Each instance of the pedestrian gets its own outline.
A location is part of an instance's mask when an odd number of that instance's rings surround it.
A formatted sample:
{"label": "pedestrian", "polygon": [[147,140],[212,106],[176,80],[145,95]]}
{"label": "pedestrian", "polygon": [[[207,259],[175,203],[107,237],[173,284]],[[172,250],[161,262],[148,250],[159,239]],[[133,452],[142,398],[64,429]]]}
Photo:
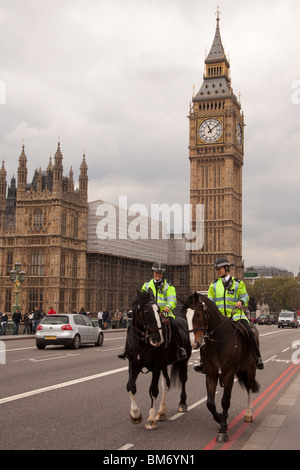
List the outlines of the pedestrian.
{"label": "pedestrian", "polygon": [[128,312],[128,329],[131,324],[132,320],[132,310],[131,308]]}
{"label": "pedestrian", "polygon": [[56,312],[51,306],[48,312],[48,316],[50,314],[56,314]]}
{"label": "pedestrian", "polygon": [[13,335],[18,335],[18,332],[20,324],[22,321],[22,316],[20,310],[17,308],[13,314],[12,319],[14,323],[13,328]]}
{"label": "pedestrian", "polygon": [[113,322],[114,328],[118,329],[120,326],[120,322],[122,314],[119,310],[118,308],[114,314],[113,318]]}
{"label": "pedestrian", "polygon": [[36,332],[38,326],[42,318],[42,314],[38,307],[36,306],[34,309],[32,325],[32,334],[34,335]]}
{"label": "pedestrian", "polygon": [[97,315],[99,327],[102,328],[103,322],[102,323],[103,317],[103,312],[101,310],[97,313],[99,314]]}
{"label": "pedestrian", "polygon": [[27,309],[24,315],[24,319],[23,321],[24,323],[23,336],[27,331],[27,335],[31,334],[30,333],[30,319],[29,317],[30,315]]}
{"label": "pedestrian", "polygon": [[29,324],[30,334],[32,334],[33,319],[34,311],[32,308],[31,310],[28,317],[29,317]]}
{"label": "pedestrian", "polygon": [[103,328],[104,330],[108,329],[109,319],[110,318],[109,311],[105,308],[104,307],[102,319],[103,323]]}
{"label": "pedestrian", "polygon": [[127,328],[128,319],[128,315],[127,310],[124,310],[124,311],[122,315],[121,327],[123,328]]}
{"label": "pedestrian", "polygon": [[8,319],[8,315],[5,313],[1,311],[0,314],[0,327],[1,325],[0,331],[0,335],[6,335],[7,325]]}
{"label": "pedestrian", "polygon": [[83,315],[87,315],[86,311],[85,311],[84,307],[81,307],[79,314]]}

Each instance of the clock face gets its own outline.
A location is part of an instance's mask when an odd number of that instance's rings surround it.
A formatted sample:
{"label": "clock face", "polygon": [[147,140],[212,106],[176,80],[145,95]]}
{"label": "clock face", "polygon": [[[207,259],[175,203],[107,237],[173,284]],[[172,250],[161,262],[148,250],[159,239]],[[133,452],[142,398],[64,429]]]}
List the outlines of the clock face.
{"label": "clock face", "polygon": [[219,140],[222,135],[223,128],[221,123],[218,119],[210,118],[205,120],[200,124],[198,132],[201,140],[206,143],[213,143]]}
{"label": "clock face", "polygon": [[242,128],[240,123],[238,121],[236,128],[236,135],[237,143],[241,148],[242,144]]}

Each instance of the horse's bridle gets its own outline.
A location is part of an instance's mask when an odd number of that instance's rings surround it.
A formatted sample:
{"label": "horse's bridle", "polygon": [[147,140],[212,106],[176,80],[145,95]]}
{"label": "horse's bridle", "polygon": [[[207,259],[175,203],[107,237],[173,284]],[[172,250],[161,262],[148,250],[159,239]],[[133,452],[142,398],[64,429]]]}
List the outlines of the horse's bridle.
{"label": "horse's bridle", "polygon": [[[143,313],[143,308],[144,308],[149,305],[156,305],[158,304],[154,301],[150,301],[141,307],[140,305],[137,306],[137,310],[136,313],[139,314],[139,317],[141,320],[144,330],[141,330],[132,324],[131,325],[132,331],[135,337],[139,338],[138,339],[147,343],[148,340],[150,336],[149,333],[151,331],[158,331],[162,330],[162,326],[160,327],[154,328],[147,326],[144,320]],[[135,334],[134,330],[140,334],[142,336],[139,336]],[[163,320],[160,314],[162,322]]]}
{"label": "horse's bridle", "polygon": [[208,317],[207,313],[208,309],[204,301],[201,301],[203,311],[204,315],[204,323],[201,327],[195,328],[192,329],[187,332],[191,333],[191,332],[195,333],[202,330],[205,332],[204,337],[206,339],[212,342],[222,342],[232,338],[235,335],[240,322],[240,320],[236,322],[236,327],[232,335],[226,338],[218,340],[210,337],[214,335],[215,331],[224,326],[226,322],[231,320],[231,317],[226,316],[226,320],[214,329],[210,331],[208,331],[208,325],[207,323]]}

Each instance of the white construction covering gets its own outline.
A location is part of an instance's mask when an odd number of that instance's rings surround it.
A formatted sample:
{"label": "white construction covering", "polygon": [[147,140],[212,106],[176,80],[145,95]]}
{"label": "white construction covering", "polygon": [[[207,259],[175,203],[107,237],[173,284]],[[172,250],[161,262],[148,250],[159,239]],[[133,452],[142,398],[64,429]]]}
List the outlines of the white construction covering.
{"label": "white construction covering", "polygon": [[144,216],[138,213],[132,212],[101,200],[88,203],[88,218],[87,253],[100,253],[153,262],[158,261],[166,264],[179,265],[183,265],[188,264],[188,251],[186,251],[186,241],[184,236],[173,236],[167,234],[167,227],[166,223]]}

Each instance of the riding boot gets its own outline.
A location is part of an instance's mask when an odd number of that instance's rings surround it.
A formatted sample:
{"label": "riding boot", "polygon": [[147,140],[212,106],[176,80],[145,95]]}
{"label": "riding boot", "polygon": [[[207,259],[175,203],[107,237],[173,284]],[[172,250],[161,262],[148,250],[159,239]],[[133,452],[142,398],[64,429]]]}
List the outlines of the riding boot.
{"label": "riding boot", "polygon": [[253,331],[249,328],[248,333],[249,331],[249,342],[251,350],[255,358],[256,362],[256,368],[260,370],[264,369],[264,364],[262,360],[261,355],[257,341],[255,336],[254,335]]}
{"label": "riding boot", "polygon": [[177,351],[177,358],[179,361],[187,358],[187,354],[184,348],[183,347],[182,339],[179,330],[179,328],[176,322],[173,318],[169,316],[169,320],[171,329],[171,333],[173,334],[178,350]]}
{"label": "riding boot", "polygon": [[199,364],[194,365],[194,369],[197,373],[198,372],[205,374],[203,363],[200,360]]}
{"label": "riding boot", "polygon": [[125,360],[127,357],[127,352],[125,347],[124,349],[117,354],[117,356],[118,358],[123,359]]}
{"label": "riding boot", "polygon": [[[117,356],[119,358],[125,360],[127,357],[127,350],[125,345],[125,348],[118,353]],[[130,332],[131,325],[129,325],[127,329],[127,335],[128,337],[129,330]],[[126,338],[126,345],[127,343],[127,337]]]}

